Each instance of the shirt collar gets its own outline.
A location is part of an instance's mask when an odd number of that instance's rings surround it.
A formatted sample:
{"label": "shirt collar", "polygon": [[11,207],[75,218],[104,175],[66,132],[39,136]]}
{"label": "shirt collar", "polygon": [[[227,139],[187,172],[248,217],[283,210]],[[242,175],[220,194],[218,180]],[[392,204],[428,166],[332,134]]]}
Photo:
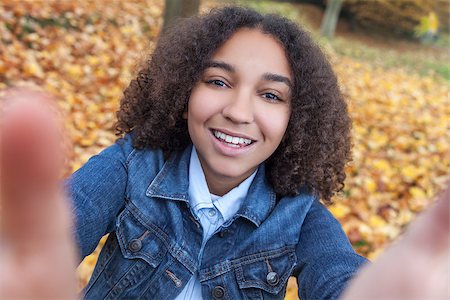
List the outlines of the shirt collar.
{"label": "shirt collar", "polygon": [[[146,196],[151,197],[157,197],[162,199],[189,202],[189,166],[190,156],[193,148],[192,144],[183,151],[173,153],[170,157],[164,164],[162,168],[150,184],[146,192]],[[235,217],[243,217],[249,220],[258,227],[267,217],[274,207],[276,202],[276,194],[268,182],[265,175],[265,165],[263,162],[258,168],[254,177],[253,181],[250,181],[247,195],[243,201]]]}
{"label": "shirt collar", "polygon": [[189,201],[192,208],[197,215],[198,211],[203,208],[212,208],[213,206],[210,194],[198,156],[195,148],[193,145],[190,157],[189,168],[189,186],[188,190],[189,196]]}
{"label": "shirt collar", "polygon": [[197,152],[194,145],[191,152],[189,168],[189,200],[194,213],[198,215],[200,209],[205,208],[211,208],[216,207],[219,211],[225,221],[231,218],[239,209],[243,201],[246,197],[250,186],[256,174],[256,169],[249,177],[222,197],[210,194],[201,164],[199,160]]}

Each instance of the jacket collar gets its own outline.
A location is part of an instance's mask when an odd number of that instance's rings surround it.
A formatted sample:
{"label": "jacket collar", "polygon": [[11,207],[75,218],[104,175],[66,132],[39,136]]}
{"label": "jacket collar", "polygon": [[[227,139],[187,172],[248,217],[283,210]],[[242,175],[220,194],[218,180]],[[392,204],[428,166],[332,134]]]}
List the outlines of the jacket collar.
{"label": "jacket collar", "polygon": [[[183,151],[172,154],[160,171],[151,183],[146,192],[146,196],[170,200],[183,201],[189,204],[189,162],[192,149],[192,144]],[[267,217],[274,207],[276,202],[276,194],[270,186],[265,176],[265,165],[261,164],[249,189],[246,197],[236,215],[236,217],[242,217],[248,219],[258,227]]]}

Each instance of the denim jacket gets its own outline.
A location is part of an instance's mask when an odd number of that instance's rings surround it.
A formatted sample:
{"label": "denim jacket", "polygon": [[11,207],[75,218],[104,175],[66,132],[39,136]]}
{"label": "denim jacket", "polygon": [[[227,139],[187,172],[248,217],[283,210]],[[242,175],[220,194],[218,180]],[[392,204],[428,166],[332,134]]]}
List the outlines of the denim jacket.
{"label": "denim jacket", "polygon": [[67,190],[73,202],[76,236],[82,259],[94,250],[103,235],[110,233],[102,250],[95,268],[83,296],[88,299],[140,298],[145,299],[174,299],[182,290],[193,274],[197,274],[202,286],[202,298],[207,299],[283,299],[289,277],[296,276],[300,299],[333,299],[338,297],[357,269],[368,260],[355,253],[339,223],[321,203],[304,189],[295,197],[277,197],[266,179],[264,165],[261,164],[240,209],[235,216],[218,228],[205,245],[199,261],[199,254],[202,242],[202,227],[189,207],[188,188],[188,175],[191,146],[165,160],[162,151],[149,149],[139,150],[133,148],[130,134],[92,158],[67,181]]}

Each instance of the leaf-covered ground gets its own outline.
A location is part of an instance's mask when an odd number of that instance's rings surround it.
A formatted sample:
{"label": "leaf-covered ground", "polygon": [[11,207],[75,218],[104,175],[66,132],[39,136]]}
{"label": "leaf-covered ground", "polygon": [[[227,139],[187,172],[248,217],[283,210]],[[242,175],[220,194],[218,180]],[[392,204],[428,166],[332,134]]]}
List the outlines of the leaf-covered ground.
{"label": "leaf-covered ground", "polygon": [[[347,97],[353,121],[353,160],[349,168],[345,188],[330,209],[342,224],[356,251],[371,259],[375,259],[389,243],[398,237],[416,214],[430,205],[433,197],[442,187],[449,174],[450,160],[450,121],[449,84],[439,78],[422,76],[398,67],[386,69],[367,61],[358,60],[334,50],[332,44],[326,44],[325,49],[340,80],[342,90]],[[79,168],[88,158],[113,142],[115,138],[112,127],[122,92],[156,42],[162,24],[163,0],[133,1],[105,1],[0,1],[0,90],[12,85],[33,85],[40,86],[54,95],[64,114],[66,129],[73,143],[67,174]],[[98,255],[100,245],[93,255],[89,256],[78,269],[80,288],[86,284]],[[295,299],[295,284],[291,280],[286,298]],[[215,4],[208,1],[203,3],[202,10],[206,10]]]}

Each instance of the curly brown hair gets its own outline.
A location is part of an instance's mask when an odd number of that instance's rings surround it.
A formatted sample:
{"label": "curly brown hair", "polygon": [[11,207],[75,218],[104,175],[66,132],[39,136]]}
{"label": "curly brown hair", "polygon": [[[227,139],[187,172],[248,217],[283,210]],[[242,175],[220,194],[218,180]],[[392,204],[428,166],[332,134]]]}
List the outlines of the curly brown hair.
{"label": "curly brown hair", "polygon": [[240,28],[256,28],[273,37],[283,45],[293,73],[293,85],[291,97],[292,112],[284,138],[278,148],[266,162],[266,176],[278,196],[292,196],[298,194],[301,187],[305,186],[327,204],[331,204],[331,197],[344,187],[345,172],[344,168],[350,158],[351,144],[350,135],[351,121],[348,114],[346,103],[339,89],[336,77],[326,57],[305,31],[289,20],[276,15],[262,15],[250,9],[238,7],[223,7],[201,16],[197,16],[182,20],[162,35],[153,53],[141,68],[137,76],[125,90],[118,113],[118,121],[115,125],[117,136],[133,131],[133,144],[136,149],[151,148],[161,148],[166,155],[183,149],[191,143],[186,122],[182,117],[192,89],[198,80],[214,52]]}

